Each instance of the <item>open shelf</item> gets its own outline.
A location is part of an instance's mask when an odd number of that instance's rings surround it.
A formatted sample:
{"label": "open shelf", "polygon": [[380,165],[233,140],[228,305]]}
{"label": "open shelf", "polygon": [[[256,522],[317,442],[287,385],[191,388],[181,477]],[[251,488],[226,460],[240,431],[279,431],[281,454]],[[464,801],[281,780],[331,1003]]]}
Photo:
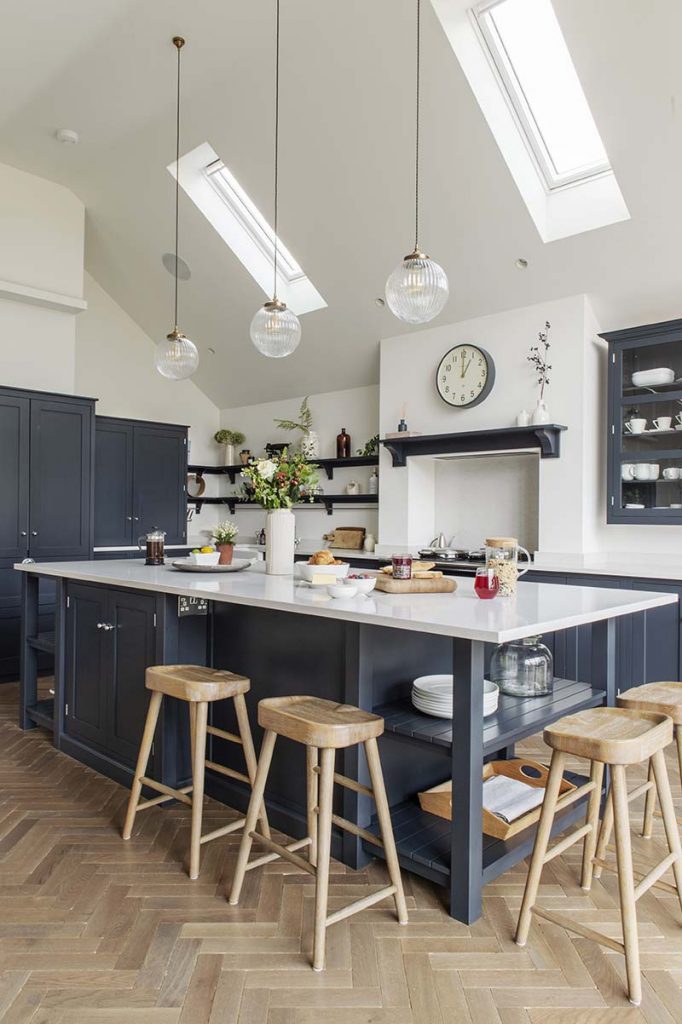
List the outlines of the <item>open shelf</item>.
{"label": "open shelf", "polygon": [[54,725],[54,698],[49,698],[38,701],[33,705],[26,708],[26,715],[37,725],[53,731]]}
{"label": "open shelf", "polygon": [[539,451],[541,458],[555,458],[560,456],[561,433],[568,428],[557,424],[543,424],[524,427],[512,427],[434,435],[414,435],[404,438],[388,438],[380,441],[391,452],[393,467],[405,467],[408,456],[441,455],[470,455],[520,451]]}
{"label": "open shelf", "polygon": [[54,654],[55,650],[55,636],[54,632],[45,632],[32,637],[27,637],[26,642],[34,649],[50,654]]}
{"label": "open shelf", "polygon": [[[317,505],[324,505],[328,515],[332,515],[334,506],[343,505],[361,506],[369,504],[373,505],[378,503],[378,494],[361,494],[357,495],[341,494],[331,495],[316,495],[312,501],[299,503],[293,506],[297,509],[311,508]],[[188,497],[188,503],[196,505],[198,515],[203,504],[223,504],[229,506],[230,514],[234,515],[237,508],[244,507],[260,507],[258,502],[233,496],[223,497]]]}
{"label": "open shelf", "polygon": [[[413,801],[407,801],[391,808],[391,816],[399,859],[404,868],[439,884],[449,885],[450,873],[450,852],[452,837],[452,825],[450,821],[421,810],[416,797]],[[536,828],[535,824],[505,841],[487,835],[483,835],[483,882],[489,882],[530,854],[535,840]],[[556,815],[552,831],[554,837],[584,816],[587,796]],[[579,787],[589,780],[586,776],[567,771],[563,776]],[[383,856],[383,850],[363,841],[366,851],[376,856]],[[378,823],[374,818],[369,829],[378,835]]]}
{"label": "open shelf", "polygon": [[[539,732],[546,726],[564,716],[587,708],[599,706],[604,703],[605,691],[593,688],[584,683],[556,678],[553,693],[545,697],[520,698],[501,694],[497,711],[484,719],[483,752],[487,755]],[[376,707],[373,711],[385,719],[385,732],[440,747],[449,752],[452,745],[452,726],[450,720],[434,718],[416,711],[409,698]]]}
{"label": "open shelf", "polygon": [[[353,456],[346,458],[319,458],[307,460],[309,464],[317,466],[326,473],[328,480],[333,479],[335,469],[342,468],[349,469],[363,467],[378,466],[379,462],[378,454],[373,456]],[[227,475],[232,483],[236,483],[236,477],[245,467],[242,463],[228,466],[211,466],[199,464],[188,464],[188,472],[200,477],[205,474],[214,475]]]}

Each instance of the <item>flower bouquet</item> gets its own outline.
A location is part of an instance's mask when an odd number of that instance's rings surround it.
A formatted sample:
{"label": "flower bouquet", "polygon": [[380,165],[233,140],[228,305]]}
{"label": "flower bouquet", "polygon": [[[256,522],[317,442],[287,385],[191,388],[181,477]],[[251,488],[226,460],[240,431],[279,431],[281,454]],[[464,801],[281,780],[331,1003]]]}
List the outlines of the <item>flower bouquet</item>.
{"label": "flower bouquet", "polygon": [[316,467],[308,463],[302,453],[290,453],[286,448],[279,457],[259,459],[244,468],[242,472],[249,499],[255,501],[267,510],[266,535],[266,573],[274,575],[284,575],[293,573],[295,529],[295,519],[291,509],[296,502],[315,500],[312,491],[318,480]]}

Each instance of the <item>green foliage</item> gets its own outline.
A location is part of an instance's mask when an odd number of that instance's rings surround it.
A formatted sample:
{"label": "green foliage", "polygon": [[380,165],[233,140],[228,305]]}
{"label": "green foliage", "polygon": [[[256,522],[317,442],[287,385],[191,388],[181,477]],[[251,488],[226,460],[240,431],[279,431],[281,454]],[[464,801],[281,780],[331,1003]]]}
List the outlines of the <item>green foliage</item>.
{"label": "green foliage", "polygon": [[379,445],[379,434],[376,434],[366,442],[363,448],[357,449],[357,456],[369,457],[374,456],[378,453]]}
{"label": "green foliage", "polygon": [[243,444],[245,440],[245,436],[242,432],[228,429],[221,429],[216,432],[214,439],[218,444],[225,445],[232,445],[239,446]]}
{"label": "green foliage", "polygon": [[275,419],[274,422],[281,430],[291,431],[300,430],[305,437],[312,430],[312,413],[308,404],[308,397],[304,397],[299,410],[299,416],[298,420]]}
{"label": "green foliage", "polygon": [[249,498],[256,501],[265,509],[276,509],[291,508],[293,504],[304,500],[313,501],[310,490],[318,483],[317,466],[309,464],[302,453],[290,453],[286,448],[279,457],[257,460],[243,469],[242,476],[248,481],[249,487],[247,494]]}

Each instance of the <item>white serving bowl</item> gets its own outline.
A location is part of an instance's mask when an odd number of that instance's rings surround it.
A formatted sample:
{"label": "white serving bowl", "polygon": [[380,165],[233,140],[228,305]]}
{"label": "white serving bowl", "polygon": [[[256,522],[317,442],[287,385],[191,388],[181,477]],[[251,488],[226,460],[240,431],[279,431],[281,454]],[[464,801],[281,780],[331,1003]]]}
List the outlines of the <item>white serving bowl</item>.
{"label": "white serving bowl", "polygon": [[657,368],[648,370],[636,372],[632,374],[632,383],[634,387],[659,386],[669,384],[674,382],[675,378],[675,373],[673,369],[669,368]]}
{"label": "white serving bowl", "polygon": [[189,557],[196,565],[218,565],[220,557],[220,552],[215,551],[210,553],[190,553]]}
{"label": "white serving bowl", "polygon": [[346,576],[350,568],[349,563],[344,563],[337,565],[312,565],[308,563],[298,563],[299,571],[302,578],[310,582],[315,575],[328,575],[337,579],[341,579]]}
{"label": "white serving bowl", "polygon": [[346,589],[352,586],[356,588],[357,592],[366,595],[372,592],[376,585],[376,577],[369,577],[371,578],[357,579],[350,579],[346,578],[343,582],[343,584]]}
{"label": "white serving bowl", "polygon": [[339,599],[350,599],[356,596],[358,592],[357,587],[351,584],[335,583],[337,584],[327,585],[327,592],[332,598]]}

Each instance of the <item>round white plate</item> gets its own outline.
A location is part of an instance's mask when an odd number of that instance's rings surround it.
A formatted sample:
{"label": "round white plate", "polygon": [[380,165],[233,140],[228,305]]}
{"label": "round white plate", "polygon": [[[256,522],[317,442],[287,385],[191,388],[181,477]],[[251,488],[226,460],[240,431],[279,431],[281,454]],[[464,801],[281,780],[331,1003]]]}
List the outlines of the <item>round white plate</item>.
{"label": "round white plate", "polygon": [[252,560],[246,559],[233,559],[232,563],[228,565],[205,565],[197,564],[188,558],[174,560],[171,565],[177,569],[188,572],[211,573],[237,572],[246,569],[252,564]]}

